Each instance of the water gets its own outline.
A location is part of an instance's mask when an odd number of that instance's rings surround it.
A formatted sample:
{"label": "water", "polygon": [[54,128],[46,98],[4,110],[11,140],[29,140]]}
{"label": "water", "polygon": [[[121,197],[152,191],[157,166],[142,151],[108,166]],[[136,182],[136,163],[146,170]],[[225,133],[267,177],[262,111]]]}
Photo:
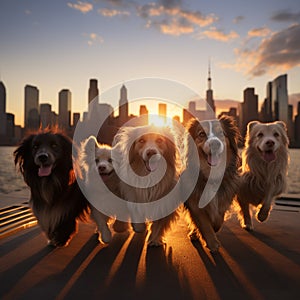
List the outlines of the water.
{"label": "water", "polygon": [[[0,147],[0,193],[4,193],[6,194],[19,191],[26,189],[26,185],[23,180],[22,175],[16,169],[14,165],[13,151],[15,150],[15,147]],[[300,149],[290,149],[290,165],[288,173],[288,188],[287,192],[291,194],[300,194]]]}

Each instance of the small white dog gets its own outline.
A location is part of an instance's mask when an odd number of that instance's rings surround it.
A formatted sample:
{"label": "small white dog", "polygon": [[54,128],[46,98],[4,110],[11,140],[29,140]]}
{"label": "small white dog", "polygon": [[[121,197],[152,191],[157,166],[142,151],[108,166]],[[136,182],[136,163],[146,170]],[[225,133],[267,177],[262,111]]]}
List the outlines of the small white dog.
{"label": "small white dog", "polygon": [[253,226],[249,209],[249,204],[258,207],[257,215],[257,219],[261,222],[265,221],[268,217],[274,198],[284,192],[286,185],[286,178],[289,160],[288,149],[289,140],[288,140],[285,123],[281,121],[270,123],[262,123],[255,121],[248,123],[245,147],[242,157],[242,171],[241,182],[238,194],[238,201],[241,208],[242,226],[248,230],[253,230]]}
{"label": "small white dog", "polygon": [[[90,189],[96,188],[96,192],[99,190],[93,185],[97,184],[98,176],[100,176],[104,183],[110,191],[116,195],[119,195],[119,179],[113,167],[111,153],[112,149],[109,145],[103,144],[99,144],[94,136],[91,136],[83,142],[81,146],[80,161],[80,165],[82,170],[85,183],[87,188]],[[90,203],[91,215],[97,225],[97,230],[99,234],[99,241],[103,243],[109,243],[112,238],[112,233],[107,223],[111,220],[111,217],[104,214],[97,209]],[[121,232],[127,229],[127,224],[120,221],[116,221],[113,226],[114,230],[118,232]],[[99,201],[101,201],[101,194],[99,194]]]}

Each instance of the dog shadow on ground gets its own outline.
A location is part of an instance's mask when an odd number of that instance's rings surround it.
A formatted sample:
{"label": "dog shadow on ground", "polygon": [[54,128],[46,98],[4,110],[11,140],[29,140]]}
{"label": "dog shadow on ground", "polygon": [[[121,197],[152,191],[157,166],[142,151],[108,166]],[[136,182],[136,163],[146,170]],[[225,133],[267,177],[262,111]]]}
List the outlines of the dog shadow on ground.
{"label": "dog shadow on ground", "polygon": [[[86,298],[93,299],[99,299],[103,297],[126,299],[134,299],[138,298],[147,299],[160,299],[168,297],[174,299],[192,299],[191,292],[183,275],[179,275],[178,269],[173,263],[173,255],[171,247],[148,248],[146,244],[146,234],[136,234],[132,232],[115,235],[108,246],[100,245],[95,234],[90,235],[86,242],[81,241],[80,248],[70,260],[69,254],[74,253],[74,248],[78,247],[76,237],[68,247],[63,249],[54,249],[48,246],[42,248],[33,255],[31,255],[5,272],[1,286],[5,287],[1,294],[7,296],[7,293],[11,296],[20,295],[17,291],[12,292],[16,287],[20,287],[22,291],[21,296],[25,299],[82,299]],[[32,275],[32,282],[25,287],[20,282],[29,282]],[[44,273],[37,279],[36,269]],[[39,238],[43,241],[41,233]]]}

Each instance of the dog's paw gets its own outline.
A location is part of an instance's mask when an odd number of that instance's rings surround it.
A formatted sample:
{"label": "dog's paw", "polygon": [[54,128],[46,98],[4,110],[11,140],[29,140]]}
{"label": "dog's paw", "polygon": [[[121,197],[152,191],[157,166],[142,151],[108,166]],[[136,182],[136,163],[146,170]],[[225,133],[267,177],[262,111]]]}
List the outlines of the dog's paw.
{"label": "dog's paw", "polygon": [[127,231],[129,227],[127,222],[124,222],[116,220],[114,224],[113,223],[113,227],[114,231],[119,233]]}
{"label": "dog's paw", "polygon": [[254,230],[253,225],[251,224],[245,224],[243,227],[245,230],[250,232]]}
{"label": "dog's paw", "polygon": [[261,209],[257,215],[257,219],[261,222],[263,222],[267,219],[269,215],[269,211],[267,210],[263,210]]}
{"label": "dog's paw", "polygon": [[150,239],[148,242],[148,247],[160,247],[165,246],[166,243],[165,242],[162,238],[158,238],[160,239],[152,240]]}
{"label": "dog's paw", "polygon": [[132,227],[134,231],[134,232],[138,233],[142,233],[145,232],[146,228],[146,224],[144,223],[132,223]]}
{"label": "dog's paw", "polygon": [[99,232],[98,238],[100,242],[100,243],[105,244],[107,244],[111,242],[112,238],[112,234],[109,229],[105,229],[107,230],[102,230],[102,232]]}

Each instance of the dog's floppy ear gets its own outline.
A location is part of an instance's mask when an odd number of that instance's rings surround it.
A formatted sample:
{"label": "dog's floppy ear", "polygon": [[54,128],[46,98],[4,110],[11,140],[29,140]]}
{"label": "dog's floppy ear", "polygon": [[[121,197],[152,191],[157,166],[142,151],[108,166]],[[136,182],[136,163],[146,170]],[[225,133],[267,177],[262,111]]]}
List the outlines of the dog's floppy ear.
{"label": "dog's floppy ear", "polygon": [[285,123],[286,122],[280,121],[276,121],[275,124],[277,124],[281,126],[283,128],[281,129],[285,129],[283,130],[287,132],[287,127]]}
{"label": "dog's floppy ear", "polygon": [[18,168],[23,175],[26,168],[30,163],[33,159],[32,154],[32,150],[31,152],[33,138],[37,135],[34,134],[31,134],[23,139],[20,144],[14,152],[14,162],[17,167],[18,164]]}
{"label": "dog's floppy ear", "polygon": [[194,139],[195,139],[197,134],[196,132],[198,128],[200,125],[200,123],[198,119],[194,118],[192,119],[188,122],[188,123],[186,127],[189,133],[193,138]]}
{"label": "dog's floppy ear", "polygon": [[248,123],[247,126],[247,132],[250,133],[255,125],[259,124],[261,122],[257,121],[252,121]]}

